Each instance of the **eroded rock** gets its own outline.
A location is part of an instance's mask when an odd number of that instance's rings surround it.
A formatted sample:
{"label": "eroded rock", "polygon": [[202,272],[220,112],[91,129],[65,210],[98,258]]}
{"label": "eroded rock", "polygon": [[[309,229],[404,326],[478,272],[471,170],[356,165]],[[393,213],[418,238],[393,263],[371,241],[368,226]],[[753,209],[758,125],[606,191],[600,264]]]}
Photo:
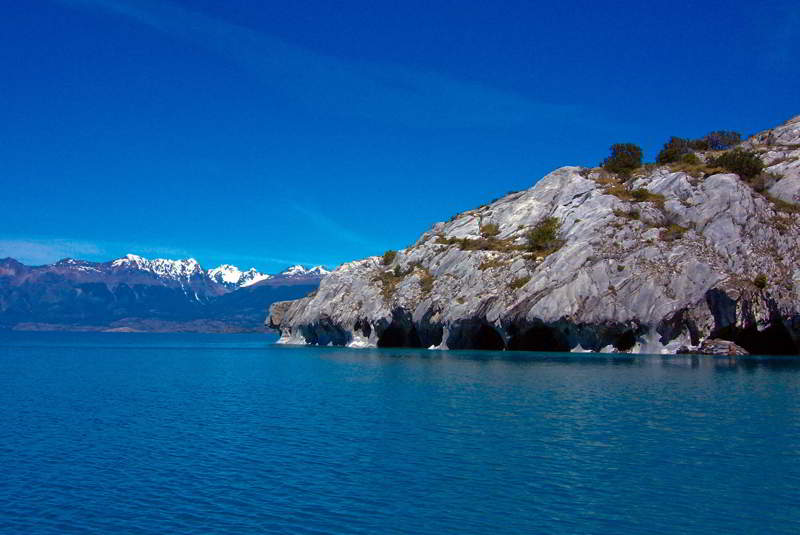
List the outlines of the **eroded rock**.
{"label": "eroded rock", "polygon": [[[726,339],[753,353],[800,353],[800,216],[756,191],[736,175],[728,173],[694,176],[662,166],[640,171],[625,184],[599,170],[568,166],[555,170],[531,187],[435,225],[410,247],[399,252],[388,266],[378,256],[344,264],[323,280],[316,294],[296,301],[277,303],[271,308],[268,325],[281,331],[281,342],[347,345],[354,347],[392,346],[563,351],[575,350],[674,353],[683,346],[700,347],[710,339]],[[792,144],[800,138],[800,117],[747,142],[768,158],[775,153],[795,154]],[[548,217],[560,221],[557,250],[531,249],[526,233]],[[790,174],[777,181],[776,185],[800,178]],[[490,238],[480,234],[486,227],[497,231]],[[795,197],[780,196],[787,203],[798,203]]]}

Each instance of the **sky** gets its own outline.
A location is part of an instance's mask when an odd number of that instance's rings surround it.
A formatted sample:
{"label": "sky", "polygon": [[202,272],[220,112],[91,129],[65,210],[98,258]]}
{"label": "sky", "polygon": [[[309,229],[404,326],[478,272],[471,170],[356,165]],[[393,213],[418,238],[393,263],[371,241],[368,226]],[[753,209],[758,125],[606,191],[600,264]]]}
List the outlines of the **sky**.
{"label": "sky", "polygon": [[615,142],[637,142],[651,161],[668,136],[694,137],[722,128],[749,134],[775,126],[800,113],[800,2],[557,2],[454,0],[264,2],[260,0],[0,0],[0,257],[11,256],[29,264],[49,263],[68,256],[103,262],[132,252],[146,257],[196,258],[206,269],[225,262],[273,273],[293,264],[331,266],[410,245],[434,223],[513,191],[528,188],[550,171],[564,165],[597,166]]}

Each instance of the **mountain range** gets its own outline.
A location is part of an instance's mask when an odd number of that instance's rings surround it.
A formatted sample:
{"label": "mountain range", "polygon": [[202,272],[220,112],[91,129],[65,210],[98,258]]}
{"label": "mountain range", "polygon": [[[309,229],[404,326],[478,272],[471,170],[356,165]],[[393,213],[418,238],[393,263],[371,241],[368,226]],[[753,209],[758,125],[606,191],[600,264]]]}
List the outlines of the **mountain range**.
{"label": "mountain range", "polygon": [[317,288],[321,279],[329,273],[323,266],[308,269],[300,265],[293,266],[277,274],[264,274],[252,268],[244,271],[228,263],[206,271],[195,259],[149,259],[133,254],[104,263],[68,258],[49,265],[27,266],[11,258],[0,259],[0,328],[36,330],[102,330],[231,332],[260,330],[266,308],[276,300],[302,297]]}

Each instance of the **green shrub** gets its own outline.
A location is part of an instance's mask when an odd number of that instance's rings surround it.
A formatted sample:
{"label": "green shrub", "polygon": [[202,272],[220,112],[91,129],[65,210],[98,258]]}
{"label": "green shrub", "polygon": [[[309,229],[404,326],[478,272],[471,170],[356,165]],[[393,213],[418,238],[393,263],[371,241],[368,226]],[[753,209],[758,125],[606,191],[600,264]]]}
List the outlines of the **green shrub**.
{"label": "green shrub", "polygon": [[420,276],[420,282],[421,288],[423,295],[427,295],[431,293],[433,286],[434,282],[434,278],[432,274],[426,269],[422,269],[422,272]]}
{"label": "green shrub", "polygon": [[705,151],[709,150],[709,144],[706,138],[700,138],[702,139],[688,140],[689,147],[693,150],[698,151]]}
{"label": "green shrub", "polygon": [[618,217],[630,219],[635,220],[640,220],[640,212],[634,209],[629,211],[620,210],[618,209],[614,209],[613,214]]}
{"label": "green shrub", "polygon": [[531,278],[530,276],[524,276],[515,279],[510,282],[509,286],[512,290],[516,290],[521,288],[529,282]]}
{"label": "green shrub", "polygon": [[495,268],[502,267],[508,264],[508,261],[502,258],[489,258],[484,260],[479,264],[478,269],[482,271],[489,269]]}
{"label": "green shrub", "polygon": [[390,265],[395,259],[397,255],[397,251],[393,250],[387,250],[383,255],[382,261],[384,266],[385,265]]}
{"label": "green shrub", "polygon": [[658,237],[663,241],[669,242],[681,239],[688,229],[674,223],[664,229],[660,232]]}
{"label": "green shrub", "polygon": [[696,154],[692,153],[687,153],[682,156],[680,160],[683,163],[692,166],[701,165],[702,163],[700,159]]}
{"label": "green shrub", "polygon": [[526,234],[527,247],[529,251],[542,253],[546,252],[548,253],[557,250],[564,242],[558,238],[561,227],[560,221],[554,217],[547,217],[538,223],[530,230]]}
{"label": "green shrub", "polygon": [[767,279],[766,275],[762,273],[755,277],[755,278],[753,282],[756,287],[760,289],[764,289],[767,285]]}
{"label": "green shrub", "polygon": [[665,164],[679,161],[684,154],[691,153],[690,140],[672,136],[658,154],[656,159],[659,164]]}
{"label": "green shrub", "polygon": [[774,197],[768,194],[764,194],[765,198],[772,203],[774,209],[779,212],[783,214],[800,214],[800,206],[790,203],[776,197]]}
{"label": "green shrub", "polygon": [[488,224],[481,226],[480,229],[481,236],[485,238],[492,238],[497,236],[500,232],[498,225],[493,223],[488,223]]}
{"label": "green shrub", "polygon": [[709,165],[718,166],[738,175],[744,179],[751,179],[758,175],[763,170],[763,163],[756,153],[740,149],[735,149],[724,153],[717,157],[709,159]]}
{"label": "green shrub", "polygon": [[667,228],[663,229],[660,233],[660,239],[666,242],[670,242],[681,238],[688,229],[679,225],[675,224],[670,224]]}
{"label": "green shrub", "polygon": [[771,186],[784,177],[778,173],[770,172],[762,172],[757,175],[749,179],[748,182],[753,189],[757,192],[762,193],[768,190]]}
{"label": "green shrub", "polygon": [[619,174],[623,176],[628,176],[634,170],[641,166],[642,162],[642,151],[639,146],[631,143],[622,143],[618,144],[614,144],[610,147],[611,155],[602,162],[602,167],[610,172]]}
{"label": "green shrub", "polygon": [[714,131],[706,135],[702,140],[707,144],[707,148],[711,150],[725,150],[737,144],[741,141],[741,136],[740,132],[720,130],[718,131]]}

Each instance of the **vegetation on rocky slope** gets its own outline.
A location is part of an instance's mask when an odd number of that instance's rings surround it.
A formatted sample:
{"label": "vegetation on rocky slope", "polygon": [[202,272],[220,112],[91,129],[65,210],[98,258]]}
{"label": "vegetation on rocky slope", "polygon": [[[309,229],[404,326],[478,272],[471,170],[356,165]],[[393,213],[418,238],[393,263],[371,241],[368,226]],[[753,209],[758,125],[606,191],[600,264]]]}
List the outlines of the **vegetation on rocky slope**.
{"label": "vegetation on rocky slope", "polygon": [[425,347],[559,350],[676,351],[683,345],[699,348],[705,340],[722,337],[750,350],[781,353],[797,350],[800,292],[800,216],[792,189],[800,179],[796,163],[800,153],[791,144],[800,142],[800,119],[769,136],[757,137],[732,148],[736,133],[719,131],[698,140],[669,139],[661,163],[642,164],[635,147],[618,144],[601,169],[562,168],[546,176],[529,190],[513,193],[436,225],[409,248],[395,252],[386,262],[386,256],[357,262],[335,273],[315,297],[292,304],[279,325],[284,338],[316,343],[384,345],[403,344]]}

